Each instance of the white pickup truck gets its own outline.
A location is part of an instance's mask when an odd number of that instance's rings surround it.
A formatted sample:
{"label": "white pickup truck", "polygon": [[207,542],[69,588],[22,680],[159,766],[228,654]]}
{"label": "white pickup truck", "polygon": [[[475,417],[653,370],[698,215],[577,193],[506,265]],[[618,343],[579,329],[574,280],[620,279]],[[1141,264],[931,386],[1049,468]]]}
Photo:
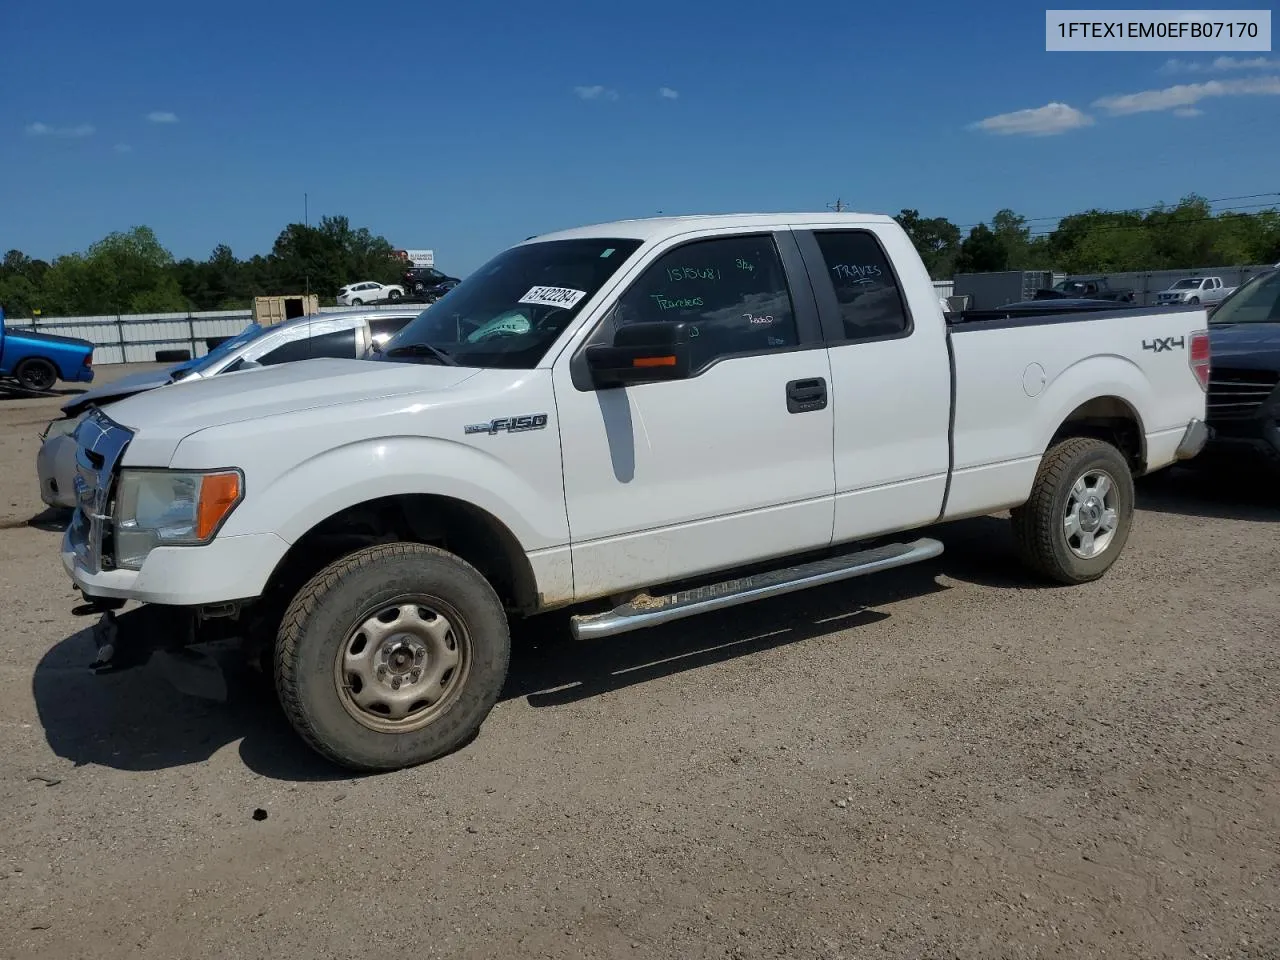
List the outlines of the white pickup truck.
{"label": "white pickup truck", "polygon": [[1156,306],[1165,306],[1183,304],[1198,305],[1203,304],[1207,305],[1219,303],[1237,288],[1225,286],[1219,276],[1197,278],[1184,278],[1177,281],[1168,288],[1156,294]]}
{"label": "white pickup truck", "polygon": [[593,639],[931,558],[943,545],[916,532],[940,521],[1012,509],[1017,548],[1036,575],[1067,584],[1099,579],[1123,550],[1134,510],[1133,478],[1197,454],[1203,445],[1209,346],[1203,309],[1058,313],[944,317],[926,270],[903,230],[888,216],[847,213],[670,218],[616,222],[534,237],[501,253],[394,336],[374,360],[319,359],[163,387],[94,412],[76,429],[79,503],[61,548],[64,567],[86,600],[76,612],[97,615],[98,670],[144,662],[158,648],[180,661],[209,640],[240,640],[266,664],[297,733],[326,757],[355,769],[392,769],[439,757],[475,733],[497,699],[508,669],[509,619],[563,608],[577,637]]}

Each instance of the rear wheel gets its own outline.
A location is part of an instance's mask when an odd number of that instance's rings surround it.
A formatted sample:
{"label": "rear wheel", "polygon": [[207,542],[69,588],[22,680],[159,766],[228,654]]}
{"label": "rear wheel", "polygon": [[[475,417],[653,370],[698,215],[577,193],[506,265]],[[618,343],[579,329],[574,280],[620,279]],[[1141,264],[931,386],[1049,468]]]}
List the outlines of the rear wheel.
{"label": "rear wheel", "polygon": [[277,693],[294,728],[319,753],[344,766],[361,770],[391,770],[423,763],[456,749],[476,733],[496,701],[506,677],[511,643],[503,605],[487,581],[470,565],[443,550],[421,544],[393,543],[367,548],[335,562],[311,579],[295,596],[283,618],[276,645],[275,666]]}
{"label": "rear wheel", "polygon": [[57,379],[57,370],[50,361],[42,358],[32,358],[21,362],[15,371],[15,375],[19,383],[23,388],[33,391],[47,391],[53,387]]}
{"label": "rear wheel", "polygon": [[1108,442],[1090,438],[1071,438],[1054,445],[1044,456],[1027,503],[1011,511],[1016,548],[1024,564],[1047,578],[1065,584],[1078,584],[1101,578],[1118,558],[1130,533],[1134,504],[1134,483],[1129,465],[1122,453]]}
{"label": "rear wheel", "polygon": [[363,305],[364,301],[359,298],[355,298],[350,301],[352,306],[359,306]]}

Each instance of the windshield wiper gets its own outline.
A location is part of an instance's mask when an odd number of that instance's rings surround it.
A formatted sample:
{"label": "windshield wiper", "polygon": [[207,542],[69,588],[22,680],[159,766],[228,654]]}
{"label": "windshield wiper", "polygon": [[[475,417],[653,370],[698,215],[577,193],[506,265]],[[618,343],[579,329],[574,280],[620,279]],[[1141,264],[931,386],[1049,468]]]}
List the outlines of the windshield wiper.
{"label": "windshield wiper", "polygon": [[426,343],[415,343],[393,348],[383,354],[388,357],[407,356],[424,357],[429,356],[434,358],[442,364],[454,366],[458,365],[457,361],[442,349]]}

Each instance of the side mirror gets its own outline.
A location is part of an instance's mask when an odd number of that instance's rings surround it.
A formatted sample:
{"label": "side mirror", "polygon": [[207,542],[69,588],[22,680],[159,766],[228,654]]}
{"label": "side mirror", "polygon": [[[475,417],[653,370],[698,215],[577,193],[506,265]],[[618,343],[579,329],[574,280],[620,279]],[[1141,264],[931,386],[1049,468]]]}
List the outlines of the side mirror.
{"label": "side mirror", "polygon": [[598,387],[614,387],[632,384],[688,378],[691,366],[690,329],[685,322],[646,322],[625,325],[617,329],[612,345],[598,344],[585,348],[585,359],[594,384]]}
{"label": "side mirror", "polygon": [[259,362],[255,360],[246,359],[241,360],[237,366],[237,370],[249,370],[260,369],[264,366]]}

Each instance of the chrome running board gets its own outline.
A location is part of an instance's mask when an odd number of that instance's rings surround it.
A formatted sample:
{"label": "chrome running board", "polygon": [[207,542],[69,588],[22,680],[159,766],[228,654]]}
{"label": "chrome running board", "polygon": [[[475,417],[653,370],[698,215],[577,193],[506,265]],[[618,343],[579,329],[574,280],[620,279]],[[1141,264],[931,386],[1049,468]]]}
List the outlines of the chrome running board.
{"label": "chrome running board", "polygon": [[943,552],[943,544],[936,540],[923,538],[910,543],[894,543],[830,558],[765,572],[658,597],[642,596],[604,613],[574,616],[571,620],[572,634],[579,639],[596,639],[654,626],[683,618],[894,568],[934,558]]}

